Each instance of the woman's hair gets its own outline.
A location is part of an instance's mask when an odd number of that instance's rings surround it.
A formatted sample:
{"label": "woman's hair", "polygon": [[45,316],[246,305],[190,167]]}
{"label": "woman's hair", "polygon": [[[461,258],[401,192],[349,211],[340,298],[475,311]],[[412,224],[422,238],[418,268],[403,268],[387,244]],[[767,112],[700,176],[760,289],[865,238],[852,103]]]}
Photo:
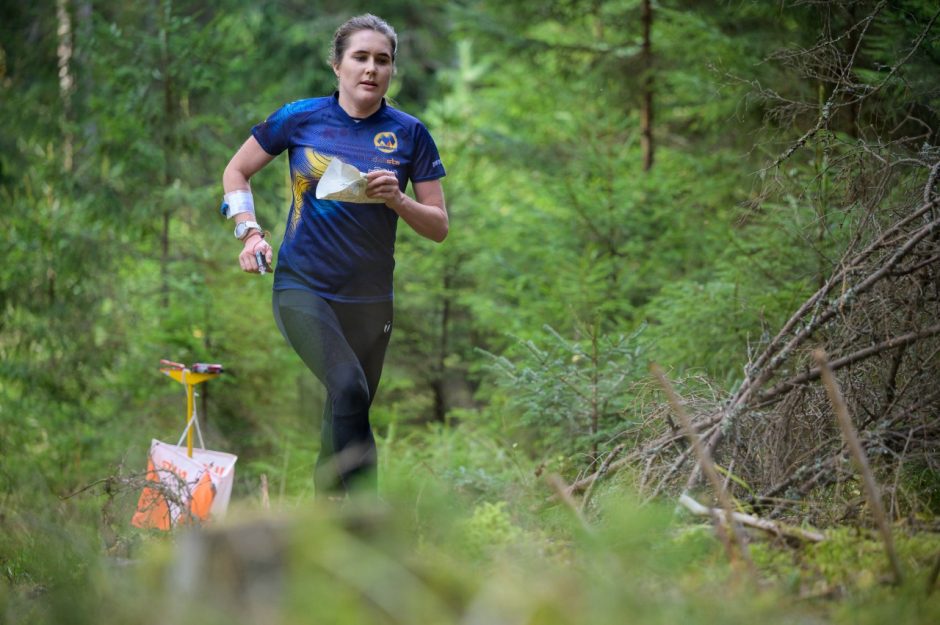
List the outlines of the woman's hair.
{"label": "woman's hair", "polygon": [[332,66],[339,65],[347,48],[350,36],[356,32],[363,30],[372,30],[384,35],[389,39],[392,51],[392,61],[395,62],[398,41],[396,32],[386,21],[372,14],[364,14],[351,18],[337,28],[334,35],[329,60]]}

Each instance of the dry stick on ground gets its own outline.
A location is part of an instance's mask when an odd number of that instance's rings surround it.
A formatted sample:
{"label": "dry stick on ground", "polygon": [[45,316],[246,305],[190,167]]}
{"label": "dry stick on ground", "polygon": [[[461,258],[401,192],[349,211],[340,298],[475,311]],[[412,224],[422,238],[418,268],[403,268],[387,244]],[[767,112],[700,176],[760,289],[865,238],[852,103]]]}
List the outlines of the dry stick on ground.
{"label": "dry stick on ground", "polygon": [[[748,498],[751,503],[759,504],[765,501],[774,502],[774,506],[767,516],[773,517],[780,513],[786,506],[800,505],[801,501],[792,497],[802,497],[826,474],[832,474],[837,470],[836,466],[840,461],[840,455],[834,454],[819,460],[810,460],[788,473],[784,479],[763,492]],[[828,439],[805,455],[812,458],[816,457],[816,452],[832,446],[832,440]],[[796,494],[778,497],[783,492],[792,488]]]}
{"label": "dry stick on ground", "polygon": [[570,492],[568,487],[563,478],[557,474],[553,473],[545,475],[545,480],[554,491],[559,500],[565,504],[587,532],[591,532],[592,529],[581,512]]}
{"label": "dry stick on ground", "polygon": [[[684,463],[691,453],[691,447],[686,447],[649,496],[647,501],[655,498],[667,484],[669,479]],[[590,486],[598,476],[599,471],[571,483],[567,488],[567,493],[572,494],[584,490]],[[632,453],[627,456],[611,463],[607,469],[607,473],[611,473],[629,465],[644,454]],[[661,437],[653,447],[660,450],[674,444],[683,438],[681,434],[675,435],[670,432],[666,437]],[[647,467],[643,473],[649,473],[649,467],[658,452],[650,452],[647,459]],[[716,427],[718,420],[706,422],[706,432],[710,432],[710,428]]]}
{"label": "dry stick on ground", "polygon": [[659,481],[645,501],[648,502],[656,498],[667,486],[671,478],[692,454],[692,450],[691,446],[687,446],[684,450],[680,452],[676,458],[671,464],[660,478]]}
{"label": "dry stick on ground", "polygon": [[[820,542],[826,539],[821,533],[795,527],[765,519],[752,515],[735,512],[731,515],[733,520],[747,526],[763,530],[778,536],[785,536],[809,542]],[[719,516],[728,521],[724,511],[706,507],[686,494],[682,494],[679,500],[681,505],[695,515],[712,517]]]}
{"label": "dry stick on ground", "polygon": [[638,486],[638,491],[641,496],[644,489],[654,461],[656,457],[655,453],[650,453],[646,459],[643,470],[640,476],[640,480]]}
{"label": "dry stick on ground", "polygon": [[[651,367],[652,372],[662,386],[675,415],[679,421],[702,470],[711,484],[715,492],[721,506],[724,510],[726,523],[722,523],[719,517],[715,516],[715,523],[725,545],[732,564],[738,564],[738,556],[744,561],[749,568],[753,568],[753,564],[749,557],[747,548],[734,526],[733,517],[733,507],[730,499],[714,466],[707,450],[702,444],[696,432],[677,395],[662,370],[657,364],[653,363]],[[725,528],[730,535],[730,539],[724,535]]]}
{"label": "dry stick on ground", "polygon": [[899,561],[894,546],[891,530],[886,517],[879,490],[860,442],[855,428],[824,351],[815,349],[813,355],[821,371],[822,378],[847,445],[861,476],[870,507],[881,532],[887,554],[893,571],[895,584],[900,584],[903,579]]}

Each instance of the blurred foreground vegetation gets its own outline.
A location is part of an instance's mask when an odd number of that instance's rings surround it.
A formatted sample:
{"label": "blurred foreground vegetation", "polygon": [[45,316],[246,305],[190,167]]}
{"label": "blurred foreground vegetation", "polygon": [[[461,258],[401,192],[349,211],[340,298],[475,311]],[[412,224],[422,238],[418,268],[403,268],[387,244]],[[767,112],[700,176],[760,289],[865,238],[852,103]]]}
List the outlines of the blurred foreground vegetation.
{"label": "blurred foreground vegetation", "polygon": [[[5,512],[1,549],[18,555],[4,561],[6,581],[0,599],[5,620],[11,623],[184,623],[509,623],[558,624],[634,622],[649,623],[930,623],[940,617],[940,597],[924,593],[933,555],[940,549],[940,536],[899,531],[896,536],[907,580],[900,588],[886,584],[889,572],[882,547],[873,533],[846,528],[831,531],[823,543],[797,546],[755,535],[749,547],[755,573],[729,565],[710,525],[699,523],[666,504],[640,505],[623,479],[613,481],[597,493],[586,530],[566,508],[545,505],[551,491],[538,481],[518,451],[499,447],[464,425],[384,443],[383,502],[353,500],[343,505],[313,504],[305,497],[275,498],[269,511],[255,498],[238,499],[226,522],[170,536],[127,531],[126,520],[137,493],[101,493],[62,501],[44,497],[45,507]],[[110,523],[122,536],[106,556],[100,542]]]}
{"label": "blurred foreground vegetation", "polygon": [[[547,3],[464,0],[341,2],[155,0],[143,3],[61,0],[0,6],[0,229],[6,235],[0,273],[0,623],[303,623],[930,623],[940,621],[940,589],[926,589],[940,551],[938,268],[940,45],[936,4],[925,0],[873,1],[575,0]],[[393,100],[428,124],[444,156],[451,235],[438,247],[401,228],[396,256],[396,326],[373,417],[380,444],[382,502],[313,506],[312,476],[323,391],[280,338],[270,316],[270,279],[240,273],[229,225],[218,216],[221,170],[252,126],[285,102],[331,92],[334,78],[325,61],[332,32],[347,16],[368,10],[387,18],[402,35]],[[691,463],[668,472],[686,448],[648,366],[658,362],[675,382],[692,417],[706,422],[755,380],[755,362],[794,313],[821,288],[824,296],[791,326],[811,329],[766,382],[798,381],[728,423],[716,459],[739,510],[826,530],[823,543],[797,545],[755,534],[748,543],[753,570],[729,563],[710,525],[675,508]],[[173,442],[183,428],[183,394],[156,370],[159,359],[224,363],[226,374],[200,388],[199,408],[209,447],[239,455],[229,520],[194,534],[153,535],[128,526],[151,438]],[[837,371],[884,497],[905,577],[897,587],[822,389],[806,356],[817,346],[839,355],[877,354]],[[261,220],[279,238],[290,199],[281,159],[251,180]],[[615,469],[596,483],[582,521],[554,498],[547,475],[575,486],[609,459]],[[862,260],[901,258],[881,271],[848,262],[885,233],[895,233]],[[198,548],[208,544],[259,545],[256,553]],[[812,327],[828,305],[836,312],[829,326]],[[871,275],[883,278],[876,290],[855,291]],[[712,505],[710,491],[697,485],[691,494]],[[912,231],[924,243],[908,254]]]}

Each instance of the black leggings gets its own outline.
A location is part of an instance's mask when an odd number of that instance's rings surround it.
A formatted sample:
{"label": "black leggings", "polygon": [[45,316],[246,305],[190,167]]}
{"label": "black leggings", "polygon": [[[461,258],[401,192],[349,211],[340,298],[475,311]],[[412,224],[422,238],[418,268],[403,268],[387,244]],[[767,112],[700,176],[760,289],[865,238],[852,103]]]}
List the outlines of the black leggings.
{"label": "black leggings", "polygon": [[327,300],[313,293],[301,290],[274,291],[273,308],[275,320],[281,332],[306,365],[327,389],[327,399],[323,412],[320,449],[315,477],[316,495],[347,492],[352,488],[376,492],[376,445],[369,421],[369,409],[377,389],[391,332],[393,315],[392,302],[366,303],[343,303]]}

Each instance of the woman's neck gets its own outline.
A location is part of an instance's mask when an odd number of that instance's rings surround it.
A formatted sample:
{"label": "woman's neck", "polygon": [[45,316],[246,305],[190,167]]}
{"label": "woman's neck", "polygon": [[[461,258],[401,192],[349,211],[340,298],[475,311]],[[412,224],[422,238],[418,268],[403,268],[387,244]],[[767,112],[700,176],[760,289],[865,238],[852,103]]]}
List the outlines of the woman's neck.
{"label": "woman's neck", "polygon": [[363,119],[367,118],[376,112],[381,108],[382,99],[373,105],[367,108],[361,108],[353,101],[351,99],[345,98],[342,92],[340,92],[338,100],[339,105],[351,118],[358,119]]}

